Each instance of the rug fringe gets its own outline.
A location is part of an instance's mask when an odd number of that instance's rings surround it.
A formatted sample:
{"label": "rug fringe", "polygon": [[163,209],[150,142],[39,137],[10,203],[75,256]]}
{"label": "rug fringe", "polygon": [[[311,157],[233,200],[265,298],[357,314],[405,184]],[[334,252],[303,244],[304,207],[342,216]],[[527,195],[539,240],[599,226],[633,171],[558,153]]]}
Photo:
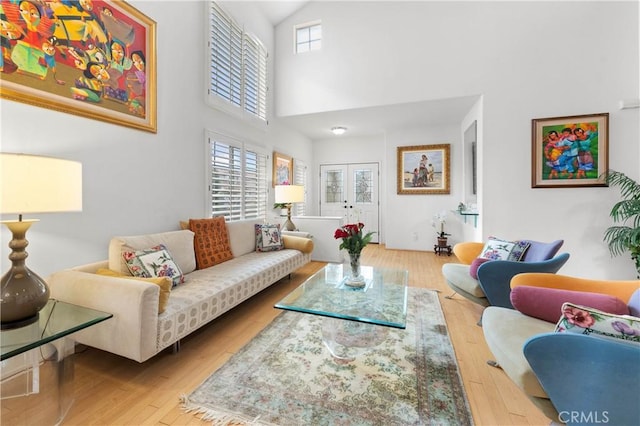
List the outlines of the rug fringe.
{"label": "rug fringe", "polygon": [[205,421],[211,421],[213,426],[226,426],[232,424],[240,424],[260,426],[267,426],[272,425],[269,423],[259,422],[260,416],[254,418],[250,418],[239,413],[213,409],[200,406],[193,403],[189,400],[188,396],[183,394],[180,397],[182,408],[186,413],[192,412],[197,415],[200,415],[199,418]]}

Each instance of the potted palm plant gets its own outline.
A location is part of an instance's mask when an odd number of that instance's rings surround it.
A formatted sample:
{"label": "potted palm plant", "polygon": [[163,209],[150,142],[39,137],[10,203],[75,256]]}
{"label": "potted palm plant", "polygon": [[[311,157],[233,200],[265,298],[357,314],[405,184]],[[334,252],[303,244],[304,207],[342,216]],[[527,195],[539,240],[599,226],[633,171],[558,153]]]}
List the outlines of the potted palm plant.
{"label": "potted palm plant", "polygon": [[638,278],[640,278],[640,186],[637,182],[620,172],[610,170],[606,176],[606,181],[609,185],[619,187],[622,199],[613,205],[610,215],[617,224],[606,229],[604,236],[604,241],[607,242],[610,252],[614,257],[623,254],[628,251],[635,264]]}

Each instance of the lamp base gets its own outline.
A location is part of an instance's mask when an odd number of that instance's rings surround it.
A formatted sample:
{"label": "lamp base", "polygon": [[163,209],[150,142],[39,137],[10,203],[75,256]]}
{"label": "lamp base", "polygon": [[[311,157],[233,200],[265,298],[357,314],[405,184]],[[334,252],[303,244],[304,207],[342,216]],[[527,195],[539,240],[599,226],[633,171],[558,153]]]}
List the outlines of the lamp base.
{"label": "lamp base", "polygon": [[8,330],[20,328],[34,323],[39,320],[39,313],[36,313],[34,316],[21,320],[9,322],[4,322],[0,323],[0,330]]}
{"label": "lamp base", "polygon": [[297,229],[296,227],[290,219],[287,219],[285,223],[283,225],[283,230],[290,231],[297,231]]}
{"label": "lamp base", "polygon": [[9,247],[13,250],[8,257],[12,262],[12,267],[2,277],[0,281],[0,325],[4,330],[5,326],[13,328],[29,324],[38,319],[38,313],[46,304],[49,298],[49,289],[45,281],[26,266],[25,261],[27,254],[25,249],[28,244],[25,235],[27,230],[34,221],[3,221],[12,232],[13,238],[9,243]]}

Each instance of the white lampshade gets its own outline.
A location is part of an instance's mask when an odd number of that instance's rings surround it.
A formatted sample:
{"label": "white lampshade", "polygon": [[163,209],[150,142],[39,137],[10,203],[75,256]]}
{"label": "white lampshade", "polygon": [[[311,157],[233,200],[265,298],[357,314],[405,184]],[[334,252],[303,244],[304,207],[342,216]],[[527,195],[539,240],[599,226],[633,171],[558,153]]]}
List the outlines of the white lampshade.
{"label": "white lampshade", "polygon": [[304,186],[300,185],[275,185],[275,203],[280,203],[287,204],[291,203],[304,202]]}
{"label": "white lampshade", "polygon": [[0,184],[1,188],[0,213],[5,214],[14,214],[82,211],[82,165],[78,162],[55,158],[24,154],[0,153]]}

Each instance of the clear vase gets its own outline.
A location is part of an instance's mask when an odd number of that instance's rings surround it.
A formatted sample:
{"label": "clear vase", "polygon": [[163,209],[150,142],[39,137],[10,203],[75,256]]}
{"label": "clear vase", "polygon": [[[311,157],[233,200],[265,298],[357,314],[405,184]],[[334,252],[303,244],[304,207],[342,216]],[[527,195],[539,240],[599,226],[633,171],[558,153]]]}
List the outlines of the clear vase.
{"label": "clear vase", "polygon": [[349,266],[350,266],[345,284],[354,287],[364,287],[365,283],[365,280],[361,273],[361,269],[360,260],[361,252],[349,252]]}

